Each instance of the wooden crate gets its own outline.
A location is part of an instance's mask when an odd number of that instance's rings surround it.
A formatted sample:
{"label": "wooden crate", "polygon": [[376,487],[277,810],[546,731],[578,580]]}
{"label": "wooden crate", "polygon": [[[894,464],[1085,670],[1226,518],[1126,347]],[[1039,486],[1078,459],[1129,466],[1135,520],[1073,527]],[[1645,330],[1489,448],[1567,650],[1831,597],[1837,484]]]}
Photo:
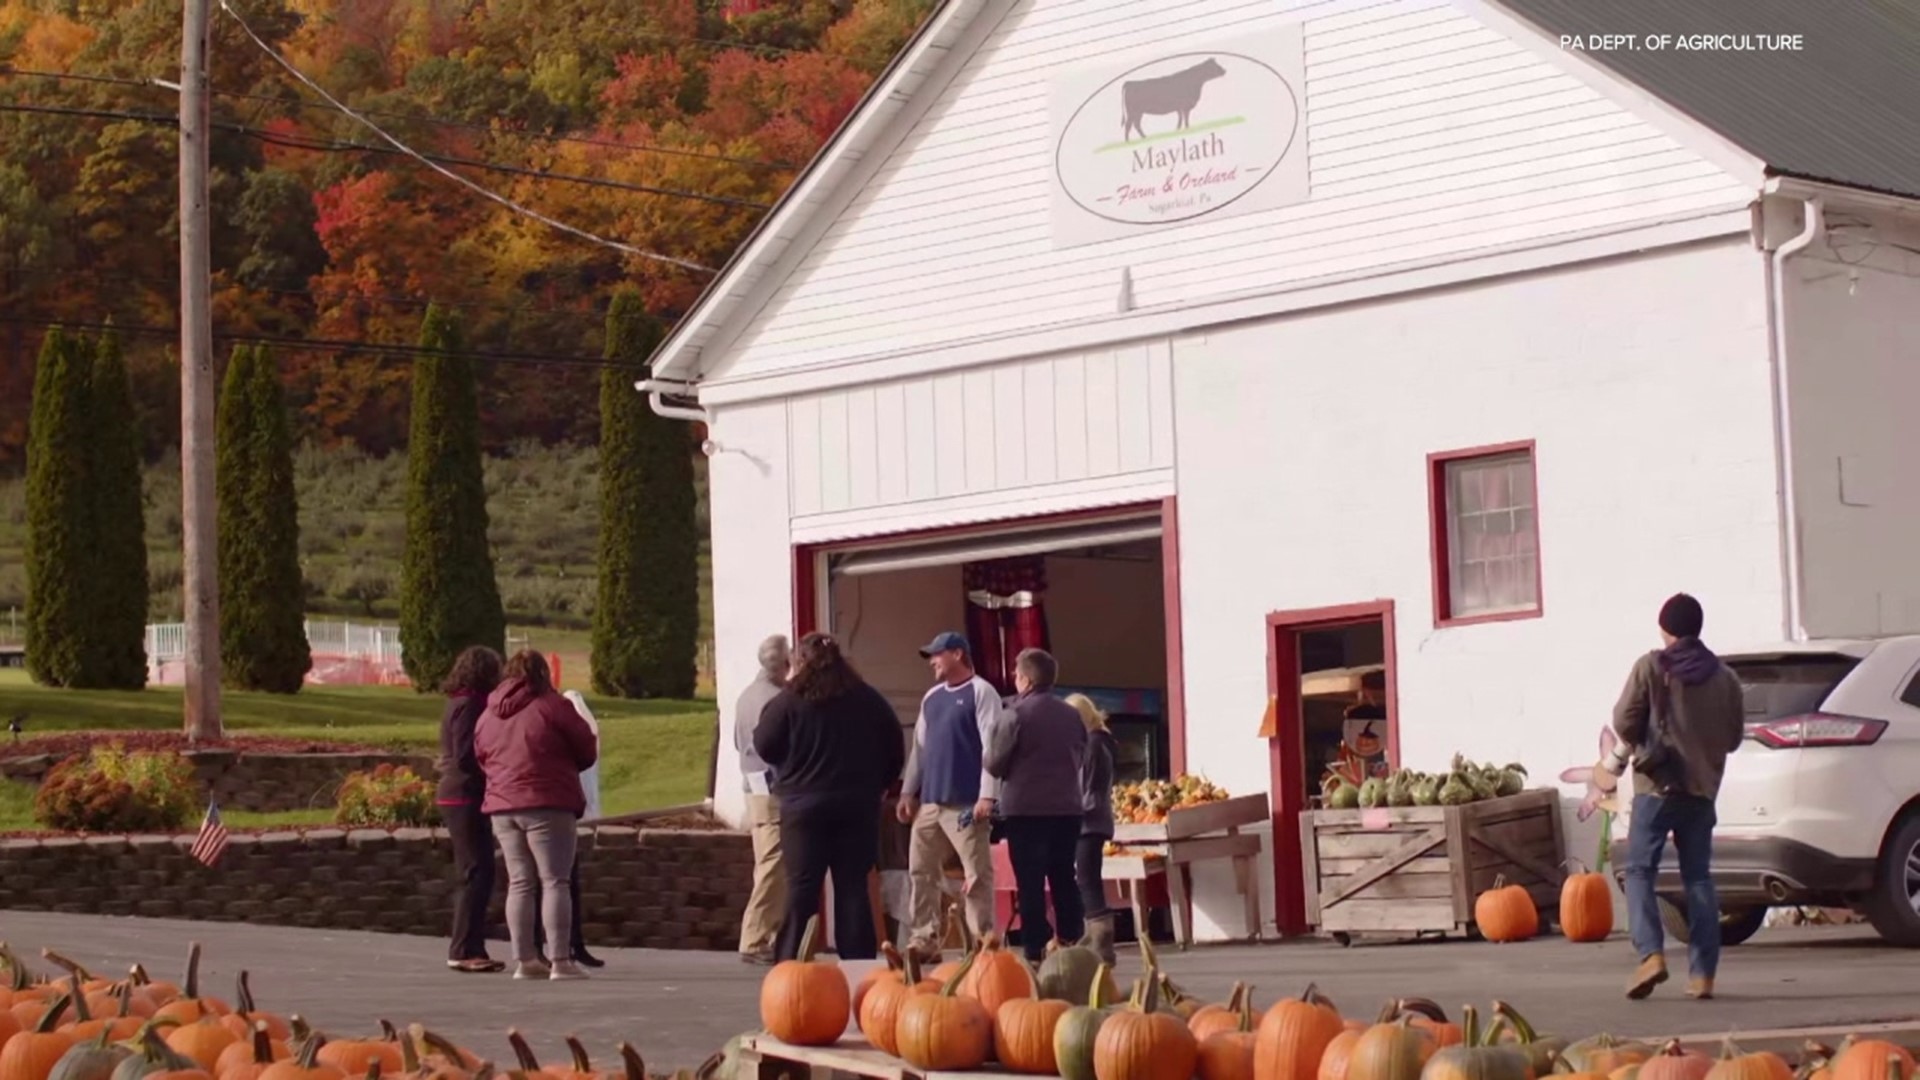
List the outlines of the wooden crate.
{"label": "wooden crate", "polygon": [[1261,793],[1172,810],[1164,823],[1144,824],[1117,824],[1114,839],[1118,844],[1146,844],[1161,843],[1231,830],[1265,821],[1269,816],[1268,795]]}
{"label": "wooden crate", "polygon": [[1559,792],[1540,788],[1509,797],[1458,806],[1312,811],[1301,815],[1303,866],[1309,920],[1321,933],[1337,936],[1465,932],[1473,928],[1473,900],[1500,879],[1527,889],[1546,918],[1557,911],[1559,891],[1565,875]]}

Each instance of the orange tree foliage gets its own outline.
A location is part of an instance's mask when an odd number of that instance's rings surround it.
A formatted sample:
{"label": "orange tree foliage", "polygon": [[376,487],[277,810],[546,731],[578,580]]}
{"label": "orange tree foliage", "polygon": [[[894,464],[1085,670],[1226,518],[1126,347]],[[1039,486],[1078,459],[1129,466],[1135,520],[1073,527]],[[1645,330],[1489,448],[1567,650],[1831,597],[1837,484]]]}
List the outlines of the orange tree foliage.
{"label": "orange tree foliage", "polygon": [[[701,0],[240,0],[249,23],[303,71],[425,154],[546,173],[526,176],[450,163],[449,168],[538,212],[634,247],[717,268],[833,131],[933,5],[932,0],[797,0],[741,5]],[[520,440],[593,442],[597,435],[596,368],[608,297],[632,285],[652,311],[671,321],[695,300],[707,277],[568,236],[486,200],[388,148],[371,132],[321,105],[240,34],[232,20],[216,16],[212,46],[215,313],[218,331],[273,336],[298,437],[384,450],[405,444],[408,361],[340,343],[412,344],[429,301],[459,312],[471,348],[521,356],[481,367],[482,438],[493,448]],[[122,328],[149,455],[164,451],[177,429],[178,373],[170,330],[177,310],[174,95],[136,81],[177,78],[178,10],[176,0],[0,0],[0,67],[131,80],[122,82],[0,75],[0,103],[56,107],[65,113],[0,111],[0,470],[20,467],[27,400],[43,322],[114,322]]]}

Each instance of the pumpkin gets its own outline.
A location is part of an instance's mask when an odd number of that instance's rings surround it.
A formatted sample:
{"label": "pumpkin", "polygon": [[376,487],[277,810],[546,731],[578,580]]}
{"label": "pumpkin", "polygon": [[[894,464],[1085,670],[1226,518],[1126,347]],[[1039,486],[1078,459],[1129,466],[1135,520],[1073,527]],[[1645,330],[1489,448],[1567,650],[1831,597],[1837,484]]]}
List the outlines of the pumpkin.
{"label": "pumpkin", "polygon": [[1352,1050],[1346,1072],[1347,1080],[1418,1080],[1425,1065],[1438,1048],[1432,1036],[1413,1025],[1415,1014],[1402,1012],[1393,1021],[1372,1026],[1359,1036]]}
{"label": "pumpkin", "polygon": [[382,1033],[378,1038],[324,1041],[316,1053],[316,1063],[332,1066],[345,1077],[363,1077],[372,1063],[378,1060],[384,1074],[398,1074],[403,1068],[398,1032],[389,1021],[383,1019],[379,1021]]}
{"label": "pumpkin", "polygon": [[910,994],[900,1007],[895,1030],[898,1057],[923,1070],[951,1071],[978,1068],[984,1064],[992,1048],[993,1020],[980,1000],[958,995],[959,988],[969,974],[978,952],[968,956],[935,994]]}
{"label": "pumpkin", "polygon": [[[1831,1067],[1833,1080],[1896,1080],[1896,1071],[1891,1067],[1895,1061],[1899,1063],[1898,1077],[1911,1079],[1916,1060],[1909,1052],[1893,1043],[1882,1040],[1851,1040],[1849,1045],[1844,1045],[1834,1058]],[[6,1080],[4,1070],[0,1070],[0,1080]],[[1648,1078],[1648,1080],[1665,1080],[1665,1078]]]}
{"label": "pumpkin", "polygon": [[292,1057],[291,1049],[285,1042],[273,1039],[265,1022],[256,1022],[249,1038],[235,1043],[222,1053],[213,1070],[216,1080],[257,1080],[266,1068],[279,1061],[287,1060]]}
{"label": "pumpkin", "polygon": [[242,1041],[250,1039],[255,1022],[266,1022],[272,1039],[285,1040],[291,1036],[291,1027],[286,1020],[276,1015],[260,1011],[251,992],[249,972],[243,969],[237,974],[235,1007],[232,1013],[223,1017],[224,1024]]}
{"label": "pumpkin", "polygon": [[1413,1027],[1427,1035],[1437,1049],[1458,1044],[1465,1040],[1461,1025],[1449,1021],[1445,1012],[1437,1003],[1425,998],[1402,998],[1392,1004],[1396,1014],[1406,1016]]}
{"label": "pumpkin", "polygon": [[1748,1053],[1739,1048],[1730,1035],[1723,1041],[1721,1054],[1708,1073],[1709,1080],[1792,1080],[1792,1070],[1779,1055],[1767,1052]]}
{"label": "pumpkin", "polygon": [[1481,1031],[1477,1010],[1469,1006],[1463,1009],[1462,1023],[1463,1035],[1461,1043],[1437,1050],[1421,1069],[1420,1080],[1532,1080],[1533,1072],[1524,1051],[1514,1044],[1498,1042],[1500,1031],[1508,1021],[1503,1017],[1496,1019],[1488,1031]]}
{"label": "pumpkin", "polygon": [[1185,995],[1161,969],[1157,952],[1149,937],[1142,935],[1139,943],[1146,977],[1156,982],[1158,991],[1156,1010],[1176,1014],[1184,1020],[1190,1019],[1202,1007],[1202,1003]]}
{"label": "pumpkin", "polygon": [[1585,943],[1605,941],[1611,934],[1613,927],[1613,903],[1612,888],[1605,875],[1589,871],[1577,860],[1569,860],[1567,864],[1572,871],[1564,880],[1560,894],[1558,923],[1564,936],[1571,941]]}
{"label": "pumpkin", "polygon": [[1623,1040],[1605,1033],[1572,1043],[1562,1050],[1556,1059],[1556,1071],[1565,1074],[1591,1073],[1609,1075],[1621,1068],[1642,1064],[1655,1053],[1655,1048],[1647,1043],[1631,1040]]}
{"label": "pumpkin", "polygon": [[875,982],[857,1010],[857,1024],[869,1042],[890,1055],[899,1056],[896,1033],[900,1008],[910,995],[937,993],[942,985],[921,977],[917,958],[908,955],[903,962],[903,970]]}
{"label": "pumpkin", "polygon": [[1704,1054],[1683,1050],[1678,1040],[1670,1040],[1653,1055],[1636,1067],[1638,1080],[1703,1080],[1713,1066],[1713,1061]]}
{"label": "pumpkin", "polygon": [[42,949],[42,956],[68,972],[67,986],[65,990],[78,1004],[84,999],[90,1013],[110,1014],[117,1006],[111,981],[98,978],[77,963],[50,949]]}
{"label": "pumpkin", "polygon": [[[471,1074],[463,1068],[448,1066],[436,1059],[433,1064],[424,1063],[422,1057],[418,1052],[420,1024],[410,1025],[408,1036],[399,1041],[405,1075],[410,1080],[471,1080]],[[575,1052],[584,1058],[585,1052],[583,1048]],[[569,1043],[569,1049],[573,1050],[573,1043]],[[216,1080],[228,1080],[224,1076]]]}
{"label": "pumpkin", "polygon": [[157,1017],[144,1026],[136,1045],[136,1052],[121,1062],[115,1069],[109,1080],[212,1080],[193,1061],[169,1047],[158,1034],[158,1027],[175,1025],[176,1021]]}
{"label": "pumpkin", "polygon": [[1102,1026],[1095,1040],[1094,1071],[1097,1080],[1190,1080],[1197,1066],[1198,1048],[1192,1033],[1179,1015],[1161,1010],[1159,979],[1149,977],[1141,980],[1141,987],[1128,1007],[1114,1014]]}
{"label": "pumpkin", "polygon": [[58,1061],[49,1074],[49,1080],[108,1080],[121,1061],[132,1054],[132,1049],[118,1044],[103,1027],[92,1040],[75,1042]]}
{"label": "pumpkin", "polygon": [[1399,1017],[1407,1014],[1399,1001],[1389,1001],[1375,1020],[1371,1022],[1353,1020],[1343,1021],[1343,1030],[1330,1041],[1322,1053],[1316,1074],[1317,1080],[1346,1080],[1353,1053],[1361,1037],[1375,1026],[1394,1022]]}
{"label": "pumpkin", "polygon": [[[1083,943],[1068,945],[1053,945],[1043,959],[1038,972],[1038,996],[1043,999],[1063,1000],[1076,1005],[1087,1003],[1097,973],[1104,962],[1096,951]],[[1119,997],[1119,992],[1109,972],[1103,994],[1108,1001]]]}
{"label": "pumpkin", "polygon": [[128,981],[138,992],[145,995],[157,1009],[177,1000],[180,996],[180,988],[171,983],[152,980],[143,966],[135,963],[130,970]]}
{"label": "pumpkin", "polygon": [[877,982],[889,977],[897,979],[903,968],[903,958],[891,941],[881,943],[880,950],[886,966],[869,970],[853,988],[850,1005],[850,1011],[857,1020],[866,997]]}
{"label": "pumpkin", "polygon": [[304,1039],[291,1059],[274,1063],[260,1073],[259,1080],[346,1080],[346,1075],[337,1067],[320,1061],[320,1056],[327,1046],[326,1040],[316,1032]]}
{"label": "pumpkin", "polygon": [[958,994],[980,1001],[990,1017],[995,1017],[1006,1002],[1022,997],[1031,998],[1037,994],[1037,988],[1030,970],[1022,957],[1006,950],[998,935],[988,934],[981,941],[966,976],[959,986]]}
{"label": "pumpkin", "polygon": [[230,1007],[216,998],[199,996],[199,969],[201,958],[201,945],[195,942],[190,944],[185,976],[177,997],[157,1009],[154,1016],[175,1020],[184,1025],[193,1023],[209,1015],[224,1015],[232,1011]]}
{"label": "pumpkin", "polygon": [[993,1018],[993,1041],[995,1058],[1011,1072],[1039,1075],[1058,1075],[1053,1039],[1056,1025],[1073,1006],[1067,1001],[1040,997],[1039,987],[1032,973],[1022,963],[1021,970],[1026,976],[1027,994],[1006,999]]}
{"label": "pumpkin", "polygon": [[1198,1047],[1196,1068],[1200,1080],[1252,1080],[1254,1071],[1255,1025],[1250,988],[1240,986],[1239,1006],[1234,1015],[1234,1027],[1224,1030],[1215,1030],[1201,1037],[1196,1027],[1203,1020],[1198,1015],[1189,1022],[1190,1030],[1195,1030]]}
{"label": "pumpkin", "polygon": [[958,908],[949,909],[947,925],[950,932],[957,933],[962,943],[961,948],[962,954],[961,959],[940,964],[928,976],[943,985],[956,973],[960,971],[965,959],[974,952],[978,945],[965,918],[960,913]]}
{"label": "pumpkin", "polygon": [[[637,1050],[627,1042],[622,1041],[616,1047],[623,1064],[621,1080],[649,1080],[649,1074]],[[712,1068],[718,1068],[717,1062],[725,1061],[724,1054],[717,1054],[708,1060],[715,1063]],[[728,1077],[735,1074],[727,1072]],[[703,1064],[703,1069],[710,1067]]]}
{"label": "pumpkin", "polygon": [[1242,1011],[1246,1008],[1250,990],[1246,983],[1237,981],[1233,985],[1227,1001],[1223,1004],[1208,1004],[1201,1007],[1188,1018],[1188,1025],[1195,1037],[1196,1043],[1203,1044],[1210,1035],[1221,1032],[1231,1032],[1237,1028]]}
{"label": "pumpkin", "polygon": [[1493,887],[1479,895],[1474,904],[1474,921],[1485,940],[1500,943],[1527,940],[1536,935],[1539,929],[1538,910],[1526,889],[1516,885],[1506,885],[1504,875],[1496,877]]}
{"label": "pumpkin", "polygon": [[0,1080],[47,1080],[54,1068],[74,1044],[73,1038],[58,1027],[71,1001],[68,997],[62,996],[43,1009],[35,1024],[10,1038],[0,1050]]}
{"label": "pumpkin", "polygon": [[1310,985],[1299,999],[1282,999],[1266,1011],[1256,1031],[1255,1080],[1310,1080],[1317,1076],[1321,1058],[1330,1043],[1343,1032],[1344,1024],[1339,1014],[1314,986]]}
{"label": "pumpkin", "polygon": [[214,1070],[221,1054],[229,1047],[240,1041],[219,1017],[210,1014],[197,1021],[178,1025],[167,1035],[165,1041],[169,1047],[196,1063],[202,1069],[209,1072]]}
{"label": "pumpkin", "polygon": [[10,1039],[24,1029],[10,1009],[0,1009],[0,1048],[3,1048]]}
{"label": "pumpkin", "polygon": [[1559,1054],[1569,1043],[1564,1037],[1539,1035],[1531,1024],[1510,1005],[1496,1000],[1492,1005],[1499,1021],[1488,1031],[1488,1042],[1517,1046],[1526,1056],[1535,1077],[1549,1075]]}
{"label": "pumpkin", "polygon": [[777,1038],[795,1046],[827,1046],[839,1041],[850,1021],[850,986],[837,964],[816,961],[820,924],[818,914],[809,919],[797,958],[778,963],[763,979],[760,995],[760,1012],[764,1027]]}
{"label": "pumpkin", "polygon": [[68,1033],[79,1043],[104,1033],[110,1041],[133,1041],[146,1022],[144,1018],[133,1013],[134,991],[130,985],[123,983],[114,992],[114,1005],[107,1015],[77,1021],[68,1028]]}
{"label": "pumpkin", "polygon": [[11,1016],[13,1005],[28,999],[43,1001],[47,999],[47,988],[35,985],[28,970],[4,943],[0,943],[0,969],[4,969],[7,975],[7,985],[0,989],[0,1010],[6,1010]]}
{"label": "pumpkin", "polygon": [[1087,1003],[1073,1008],[1063,1015],[1054,1028],[1053,1043],[1056,1065],[1063,1080],[1094,1080],[1094,1054],[1099,1030],[1110,1017],[1108,989],[1113,986],[1111,968],[1103,962],[1099,967],[1091,984]]}
{"label": "pumpkin", "polygon": [[480,1063],[480,1059],[472,1053],[459,1047],[443,1037],[417,1023],[409,1026],[409,1036],[422,1060],[422,1064],[428,1069],[462,1073],[472,1070]]}

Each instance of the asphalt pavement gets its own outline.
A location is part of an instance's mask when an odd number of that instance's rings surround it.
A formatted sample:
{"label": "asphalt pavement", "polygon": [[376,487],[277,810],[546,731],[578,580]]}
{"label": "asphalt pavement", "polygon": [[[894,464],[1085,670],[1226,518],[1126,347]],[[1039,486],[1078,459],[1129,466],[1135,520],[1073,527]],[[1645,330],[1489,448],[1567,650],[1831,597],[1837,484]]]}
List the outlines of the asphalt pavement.
{"label": "asphalt pavement", "polygon": [[[263,1009],[302,1014],[324,1031],[341,1035],[376,1032],[379,1019],[423,1023],[482,1053],[508,1060],[504,1035],[510,1026],[524,1031],[545,1063],[564,1064],[563,1036],[579,1034],[598,1062],[612,1065],[618,1041],[632,1041],[655,1071],[695,1066],[735,1034],[758,1027],[757,988],[764,969],[743,965],[733,954],[605,949],[607,967],[583,983],[515,982],[505,975],[461,975],[444,968],[444,942],[420,937],[280,927],[0,911],[0,938],[31,959],[48,945],[105,974],[142,962],[158,977],[177,979],[190,941],[202,942],[204,990],[231,1001],[235,972],[246,966]],[[1252,983],[1261,1006],[1314,982],[1350,1015],[1369,1016],[1390,996],[1428,996],[1455,1014],[1461,1004],[1507,999],[1546,1032],[1697,1036],[1865,1027],[1920,1018],[1920,987],[1911,953],[1890,949],[1859,927],[1771,928],[1725,954],[1716,1001],[1687,1002],[1678,977],[1647,1003],[1627,1002],[1619,993],[1632,953],[1622,937],[1597,945],[1574,945],[1558,939],[1506,945],[1445,941],[1343,948],[1326,942],[1204,947],[1183,953],[1163,946],[1162,965],[1185,990],[1208,999],[1223,999],[1236,979]],[[1137,954],[1123,946],[1120,973],[1124,981],[1138,972]],[[1674,953],[1677,977],[1685,962]]]}

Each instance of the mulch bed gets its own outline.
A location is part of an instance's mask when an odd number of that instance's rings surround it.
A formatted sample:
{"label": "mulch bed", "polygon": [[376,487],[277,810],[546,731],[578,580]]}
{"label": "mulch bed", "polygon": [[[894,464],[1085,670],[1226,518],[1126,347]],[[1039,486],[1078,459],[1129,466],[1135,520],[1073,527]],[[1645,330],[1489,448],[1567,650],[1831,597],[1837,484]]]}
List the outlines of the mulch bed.
{"label": "mulch bed", "polygon": [[26,737],[17,742],[0,743],[0,760],[47,755],[62,757],[85,753],[93,747],[118,744],[130,751],[232,750],[260,754],[383,753],[387,750],[350,743],[283,738],[265,735],[232,735],[220,740],[190,743],[183,733],[175,731],[136,731],[73,731]]}

